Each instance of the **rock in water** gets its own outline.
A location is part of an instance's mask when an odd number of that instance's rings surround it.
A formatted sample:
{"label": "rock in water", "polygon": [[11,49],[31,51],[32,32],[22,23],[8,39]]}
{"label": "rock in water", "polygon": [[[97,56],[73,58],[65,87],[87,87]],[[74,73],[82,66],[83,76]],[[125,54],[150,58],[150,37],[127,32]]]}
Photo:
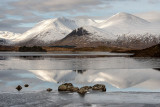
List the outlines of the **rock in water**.
{"label": "rock in water", "polygon": [[66,83],[64,84],[63,84],[58,87],[58,91],[71,91],[72,93],[73,88],[75,88],[72,83]]}
{"label": "rock in water", "polygon": [[88,90],[92,89],[92,86],[85,86],[81,88],[86,88],[84,89]]}
{"label": "rock in water", "polygon": [[53,89],[49,88],[45,91],[51,92],[52,90]]}
{"label": "rock in water", "polygon": [[19,92],[22,88],[19,84],[16,88]]}
{"label": "rock in water", "polygon": [[58,91],[67,91],[67,86],[63,84],[58,87]]}
{"label": "rock in water", "polygon": [[70,86],[73,86],[73,84],[71,83],[66,83],[62,85]]}
{"label": "rock in water", "polygon": [[63,84],[58,87],[58,91],[64,91],[77,92],[79,91],[79,88],[78,87],[74,87],[72,83],[66,83],[64,84]]}
{"label": "rock in water", "polygon": [[79,88],[77,87],[72,87],[70,91],[73,92],[78,92],[79,90]]}
{"label": "rock in water", "polygon": [[88,90],[82,87],[82,88],[79,89],[78,93],[81,95],[85,95],[86,94]]}
{"label": "rock in water", "polygon": [[25,84],[24,87],[29,87],[29,85],[27,84]]}
{"label": "rock in water", "polygon": [[97,84],[93,86],[92,90],[100,90],[104,92],[106,91],[106,89],[105,85],[101,84]]}

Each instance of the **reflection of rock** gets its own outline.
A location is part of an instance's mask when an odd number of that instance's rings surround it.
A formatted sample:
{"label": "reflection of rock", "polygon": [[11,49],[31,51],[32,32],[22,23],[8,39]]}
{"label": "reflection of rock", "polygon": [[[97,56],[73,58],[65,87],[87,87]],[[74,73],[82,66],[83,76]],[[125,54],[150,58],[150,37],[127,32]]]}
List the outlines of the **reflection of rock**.
{"label": "reflection of rock", "polygon": [[97,84],[93,86],[92,90],[97,90],[106,91],[106,89],[105,85],[101,84]]}
{"label": "reflection of rock", "polygon": [[19,84],[16,88],[19,92],[22,88]]}
{"label": "reflection of rock", "polygon": [[85,70],[74,70],[72,71],[76,72],[80,74],[82,74],[87,71]]}

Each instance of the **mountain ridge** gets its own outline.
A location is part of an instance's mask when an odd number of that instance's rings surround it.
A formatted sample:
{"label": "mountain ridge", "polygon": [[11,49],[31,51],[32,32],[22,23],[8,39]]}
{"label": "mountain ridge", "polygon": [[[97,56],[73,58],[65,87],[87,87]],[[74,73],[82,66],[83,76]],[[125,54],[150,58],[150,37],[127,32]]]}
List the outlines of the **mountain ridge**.
{"label": "mountain ridge", "polygon": [[[132,39],[136,38],[136,40],[140,40],[148,33],[155,36],[156,38],[160,36],[160,30],[159,32],[160,26],[158,25],[156,26],[146,20],[131,14],[122,12],[124,13],[118,13],[112,16],[106,20],[102,22],[96,22],[95,20],[91,19],[75,19],[77,18],[71,19],[63,17],[45,20],[38,23],[31,29],[23,33],[24,34],[5,36],[5,37],[0,34],[0,37],[2,41],[6,41],[6,44],[11,45],[28,45],[35,46],[33,45],[43,46],[47,45],[47,46],[56,44],[57,46],[57,43],[66,44],[61,42],[65,40],[65,42],[71,44],[69,41],[72,42],[77,43],[75,42],[80,41],[82,42],[78,45],[83,44],[84,40],[86,44],[96,43],[100,43],[101,42],[104,46],[104,42],[108,43],[113,41],[117,41],[118,38],[119,40],[119,36],[124,36],[124,34],[126,38],[129,38],[129,36],[133,36],[130,38]],[[84,37],[80,37],[74,35],[74,34],[76,30],[81,32],[80,30],[82,27],[86,34],[80,35]],[[67,38],[69,38],[69,33],[72,37],[71,41],[70,39],[64,40]],[[74,38],[73,40],[73,36],[75,36]],[[78,40],[78,39],[82,39],[82,40]],[[86,43],[88,42],[90,42],[90,43]]]}

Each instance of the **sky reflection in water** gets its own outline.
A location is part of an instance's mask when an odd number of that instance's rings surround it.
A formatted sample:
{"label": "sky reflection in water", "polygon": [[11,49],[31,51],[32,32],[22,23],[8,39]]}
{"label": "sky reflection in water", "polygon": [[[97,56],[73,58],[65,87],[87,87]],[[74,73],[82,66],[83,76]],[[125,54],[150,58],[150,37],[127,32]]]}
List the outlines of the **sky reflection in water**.
{"label": "sky reflection in water", "polygon": [[[89,58],[85,57],[85,58],[81,57],[69,58],[65,57],[61,58],[49,57],[41,56],[30,59],[32,57],[16,57],[18,56],[2,57],[1,55],[0,66],[0,91],[5,92],[12,91],[16,91],[15,88],[18,84],[23,85],[26,83],[30,84],[30,87],[22,90],[25,91],[39,91],[44,90],[47,88],[52,88],[55,90],[57,90],[58,85],[64,82],[73,82],[76,86],[91,85],[98,83],[106,84],[108,92],[109,91],[145,91],[149,92],[153,91],[156,92],[156,91],[160,92],[160,73],[158,69],[160,65],[160,59],[155,58],[149,59],[151,58],[140,58],[118,57],[105,57]],[[157,69],[152,69],[156,67]]]}

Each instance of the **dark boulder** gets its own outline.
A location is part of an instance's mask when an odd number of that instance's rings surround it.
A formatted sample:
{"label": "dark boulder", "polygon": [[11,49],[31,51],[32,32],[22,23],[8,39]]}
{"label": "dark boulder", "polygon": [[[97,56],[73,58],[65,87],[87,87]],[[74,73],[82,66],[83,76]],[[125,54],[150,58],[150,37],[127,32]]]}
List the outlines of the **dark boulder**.
{"label": "dark boulder", "polygon": [[81,87],[86,89],[88,90],[93,88],[91,87],[93,86],[83,86],[85,87]]}
{"label": "dark boulder", "polygon": [[73,86],[73,84],[71,83],[66,83],[62,85],[70,86]]}
{"label": "dark boulder", "polygon": [[63,84],[58,87],[58,91],[67,91],[67,86]]}
{"label": "dark boulder", "polygon": [[25,84],[24,87],[29,87],[29,85],[27,84]]}
{"label": "dark boulder", "polygon": [[58,87],[58,91],[72,91],[74,87],[72,83],[66,83],[64,84],[63,84]]}
{"label": "dark boulder", "polygon": [[49,88],[45,91],[51,92],[52,90],[53,89]]}
{"label": "dark boulder", "polygon": [[19,92],[22,88],[19,84],[16,88]]}
{"label": "dark boulder", "polygon": [[81,95],[85,95],[88,91],[92,89],[93,90],[99,90],[103,92],[107,91],[106,90],[106,89],[105,85],[101,84],[97,84],[92,87],[93,86],[84,86],[79,89],[78,87],[74,87],[72,83],[66,83],[64,84],[63,84],[58,87],[58,91],[63,91],[76,92],[80,94]]}
{"label": "dark boulder", "polygon": [[78,92],[79,90],[79,88],[77,87],[72,87],[70,91],[73,92]]}
{"label": "dark boulder", "polygon": [[88,90],[82,87],[82,88],[79,89],[78,93],[81,95],[85,95],[86,94]]}
{"label": "dark boulder", "polygon": [[105,85],[101,84],[97,84],[93,86],[92,89],[93,90],[99,90],[105,92],[106,90],[106,89]]}

